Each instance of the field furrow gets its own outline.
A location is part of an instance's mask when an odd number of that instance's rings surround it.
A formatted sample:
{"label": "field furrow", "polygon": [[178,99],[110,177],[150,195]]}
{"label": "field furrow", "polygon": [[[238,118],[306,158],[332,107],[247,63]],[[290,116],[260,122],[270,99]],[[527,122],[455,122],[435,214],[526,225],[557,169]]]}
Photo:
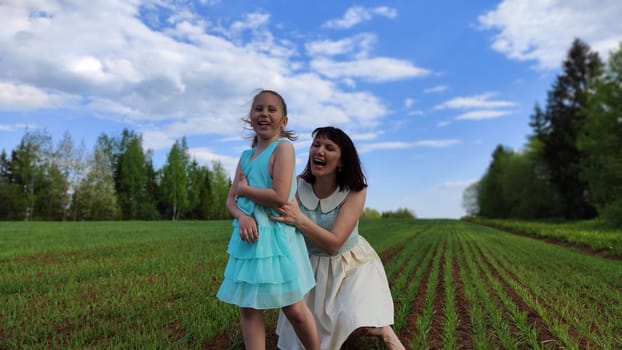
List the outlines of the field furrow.
{"label": "field furrow", "polygon": [[[458,258],[454,255],[451,260],[452,278],[456,289],[455,293],[456,299],[455,303],[456,305],[458,319],[457,320],[456,332],[457,344],[456,348],[463,349],[472,349],[473,347],[472,332],[473,326],[471,322],[469,311],[470,307],[466,292],[466,287],[460,272],[461,270],[460,266],[458,262]],[[461,249],[456,251],[456,255],[460,255],[462,251]]]}

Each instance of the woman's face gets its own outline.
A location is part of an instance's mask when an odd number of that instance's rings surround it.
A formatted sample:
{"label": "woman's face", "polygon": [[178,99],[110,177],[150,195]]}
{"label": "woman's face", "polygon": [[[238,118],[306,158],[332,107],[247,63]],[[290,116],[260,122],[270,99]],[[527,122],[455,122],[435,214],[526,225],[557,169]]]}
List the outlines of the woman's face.
{"label": "woman's face", "polygon": [[309,160],[311,172],[315,177],[319,177],[332,174],[336,174],[337,169],[342,166],[341,161],[341,149],[336,143],[326,137],[321,136],[314,139],[309,152]]}

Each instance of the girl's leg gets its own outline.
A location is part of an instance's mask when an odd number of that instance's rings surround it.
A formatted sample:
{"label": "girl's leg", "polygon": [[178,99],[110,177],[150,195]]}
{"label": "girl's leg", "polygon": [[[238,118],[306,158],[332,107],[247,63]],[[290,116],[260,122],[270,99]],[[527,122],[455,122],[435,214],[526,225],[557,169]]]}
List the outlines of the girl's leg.
{"label": "girl's leg", "polygon": [[265,329],[263,316],[263,312],[264,311],[250,308],[241,308],[241,322],[243,337],[246,350],[265,350]]}
{"label": "girl's leg", "polygon": [[372,327],[366,328],[368,334],[374,336],[380,337],[383,341],[387,349],[392,350],[405,350],[405,348],[395,333],[391,326],[385,326],[383,327]]}
{"label": "girl's leg", "polygon": [[304,299],[294,304],[282,308],[283,312],[293,327],[297,335],[301,342],[307,350],[320,350],[319,342],[319,338],[314,317],[304,301]]}

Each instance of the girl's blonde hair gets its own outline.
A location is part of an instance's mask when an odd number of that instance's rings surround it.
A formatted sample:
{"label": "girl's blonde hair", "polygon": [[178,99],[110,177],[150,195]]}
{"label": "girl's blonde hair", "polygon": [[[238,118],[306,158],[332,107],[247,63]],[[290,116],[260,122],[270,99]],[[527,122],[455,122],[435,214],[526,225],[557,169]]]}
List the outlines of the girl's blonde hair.
{"label": "girl's blonde hair", "polygon": [[[277,92],[273,90],[261,89],[253,98],[250,110],[246,118],[242,121],[246,123],[248,129],[252,130],[251,117],[254,105],[256,100],[261,94],[265,93],[269,93],[274,95],[280,100],[283,113],[284,116],[287,116],[287,106],[285,101],[283,97]],[[294,141],[298,138],[292,130],[284,129],[280,132],[280,137],[289,139],[290,141]],[[253,134],[252,139],[252,147],[255,147],[257,144],[257,136]]]}

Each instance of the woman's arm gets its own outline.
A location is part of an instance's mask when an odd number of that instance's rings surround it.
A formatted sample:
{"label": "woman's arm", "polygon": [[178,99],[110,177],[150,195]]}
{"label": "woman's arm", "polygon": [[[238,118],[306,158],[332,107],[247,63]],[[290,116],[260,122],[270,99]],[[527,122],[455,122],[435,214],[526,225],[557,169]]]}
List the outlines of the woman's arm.
{"label": "woman's arm", "polygon": [[273,183],[272,188],[258,188],[250,186],[246,178],[242,175],[236,187],[238,196],[243,196],[261,205],[268,207],[276,208],[280,207],[288,202],[291,186],[295,163],[295,155],[293,145],[289,142],[281,142],[277,147],[270,161],[270,173],[273,179]]}
{"label": "woman's arm", "polygon": [[289,202],[277,210],[281,216],[279,217],[271,217],[273,220],[286,223],[294,226],[300,230],[303,234],[317,246],[327,252],[328,254],[333,255],[337,252],[348,238],[356,226],[363,211],[366,195],[366,188],[358,192],[350,192],[342,203],[334,224],[330,231],[323,228],[314,222],[301,212],[296,201]]}

